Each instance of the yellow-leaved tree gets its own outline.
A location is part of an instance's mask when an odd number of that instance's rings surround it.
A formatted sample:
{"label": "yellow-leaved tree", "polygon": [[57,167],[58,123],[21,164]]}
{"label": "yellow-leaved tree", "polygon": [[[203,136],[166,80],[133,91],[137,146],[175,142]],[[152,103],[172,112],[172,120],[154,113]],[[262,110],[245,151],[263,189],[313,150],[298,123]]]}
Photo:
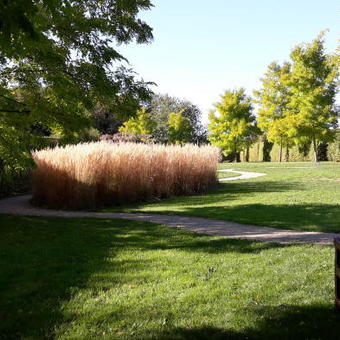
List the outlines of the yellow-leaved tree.
{"label": "yellow-leaved tree", "polygon": [[209,122],[208,126],[209,132],[209,140],[212,144],[221,148],[224,155],[234,154],[234,160],[237,161],[237,153],[245,150],[255,141],[258,133],[258,129],[255,123],[255,117],[253,114],[253,109],[250,97],[246,95],[245,91],[242,87],[241,89],[232,91],[226,91],[221,97],[221,101],[215,105],[216,110],[211,111],[209,117]]}
{"label": "yellow-leaved tree", "polygon": [[137,111],[136,117],[131,117],[131,118],[125,122],[124,122],[123,126],[120,127],[118,131],[128,133],[135,135],[150,135],[155,127],[155,123],[152,119],[151,114],[147,113],[145,108],[144,107]]}
{"label": "yellow-leaved tree", "polygon": [[339,65],[336,61],[338,57],[327,54],[324,47],[324,31],[317,38],[310,43],[296,46],[292,51],[290,56],[292,60],[292,69],[290,79],[290,86],[291,96],[288,104],[291,112],[290,117],[290,121],[287,126],[290,135],[298,145],[305,145],[311,143],[314,153],[314,158],[317,163],[318,159],[318,148],[321,143],[334,141],[335,137],[338,117],[336,102],[336,96],[338,89]]}
{"label": "yellow-leaved tree", "polygon": [[268,69],[263,78],[261,78],[262,88],[258,91],[254,91],[255,98],[255,102],[259,104],[258,117],[258,126],[265,134],[268,141],[279,145],[279,161],[282,162],[282,153],[283,147],[289,148],[293,145],[294,141],[289,135],[290,117],[291,111],[289,110],[290,92],[289,81],[291,65],[289,63],[285,63],[281,66],[274,62],[268,66]]}
{"label": "yellow-leaved tree", "polygon": [[173,144],[180,144],[182,145],[189,142],[191,138],[192,127],[191,127],[189,118],[183,116],[183,110],[182,110],[178,112],[173,112],[169,114],[168,122],[168,141]]}

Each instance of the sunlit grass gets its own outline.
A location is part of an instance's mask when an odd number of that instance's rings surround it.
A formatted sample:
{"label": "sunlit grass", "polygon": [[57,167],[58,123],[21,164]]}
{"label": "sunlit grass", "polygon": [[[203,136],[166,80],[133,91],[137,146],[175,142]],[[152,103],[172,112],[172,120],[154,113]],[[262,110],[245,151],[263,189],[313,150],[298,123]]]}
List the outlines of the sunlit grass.
{"label": "sunlit grass", "polygon": [[235,177],[240,176],[240,174],[227,172],[218,172],[217,174],[219,179],[220,178],[224,178]]}

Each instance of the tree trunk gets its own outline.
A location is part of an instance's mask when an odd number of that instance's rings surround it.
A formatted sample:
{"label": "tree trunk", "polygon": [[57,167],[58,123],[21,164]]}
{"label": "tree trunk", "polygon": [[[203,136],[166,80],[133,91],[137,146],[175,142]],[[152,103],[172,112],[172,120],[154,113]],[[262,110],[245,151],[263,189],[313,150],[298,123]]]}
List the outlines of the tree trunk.
{"label": "tree trunk", "polygon": [[247,162],[249,162],[249,154],[250,150],[249,145],[246,149],[246,153],[245,160]]}
{"label": "tree trunk", "polygon": [[285,161],[288,162],[289,162],[289,160],[290,152],[288,151],[290,151],[288,146],[287,145],[286,150]]}
{"label": "tree trunk", "polygon": [[237,163],[238,161],[238,154],[235,150],[234,155],[234,163]]}
{"label": "tree trunk", "polygon": [[313,144],[314,158],[316,164],[318,161],[317,147],[317,143],[315,138],[314,136],[312,142]]}
{"label": "tree trunk", "polygon": [[279,161],[281,164],[282,160],[282,154],[283,148],[282,144],[280,144],[279,155]]}

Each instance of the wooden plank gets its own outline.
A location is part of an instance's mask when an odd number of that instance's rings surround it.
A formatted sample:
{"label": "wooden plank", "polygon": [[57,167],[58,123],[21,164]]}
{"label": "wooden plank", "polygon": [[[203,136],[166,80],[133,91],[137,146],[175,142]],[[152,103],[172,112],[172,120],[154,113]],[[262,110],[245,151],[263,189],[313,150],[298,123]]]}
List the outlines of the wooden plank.
{"label": "wooden plank", "polygon": [[334,238],[334,245],[336,249],[340,251],[340,237],[336,237],[338,238]]}
{"label": "wooden plank", "polygon": [[335,301],[335,305],[336,309],[340,310],[340,299],[337,299],[336,297]]}
{"label": "wooden plank", "polygon": [[340,237],[338,237],[334,239],[335,253],[335,308],[340,311]]}

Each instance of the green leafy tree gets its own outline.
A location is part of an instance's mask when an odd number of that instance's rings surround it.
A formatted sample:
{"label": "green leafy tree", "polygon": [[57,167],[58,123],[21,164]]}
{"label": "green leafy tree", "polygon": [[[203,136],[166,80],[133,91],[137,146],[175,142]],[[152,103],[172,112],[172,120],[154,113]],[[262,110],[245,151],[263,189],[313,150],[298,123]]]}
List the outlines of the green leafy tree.
{"label": "green leafy tree", "polygon": [[152,29],[138,17],[139,11],[151,9],[150,0],[131,0],[127,1],[105,0],[47,0],[35,1],[5,0],[0,2],[0,148],[2,172],[6,167],[17,169],[27,166],[30,160],[29,148],[37,145],[37,140],[42,137],[31,127],[37,125],[68,135],[90,126],[91,113],[98,103],[108,108],[129,107],[141,98],[150,94],[145,83],[135,82],[131,72],[123,67],[116,66],[127,60],[115,49],[116,45],[130,42],[147,43],[152,40]]}
{"label": "green leafy tree", "polygon": [[154,84],[154,83],[136,79],[137,74],[130,69],[127,69],[120,67],[121,72],[120,83],[122,85],[110,104],[106,105],[101,102],[96,103],[95,107],[91,110],[90,114],[93,119],[95,128],[99,130],[101,134],[113,134],[118,132],[119,126],[130,117],[135,115],[138,110],[149,103],[152,97],[153,92],[150,90],[149,86]]}
{"label": "green leafy tree", "polygon": [[308,44],[302,44],[295,47],[291,53],[292,65],[292,69],[290,81],[291,94],[289,104],[291,111],[289,129],[289,133],[295,140],[300,145],[311,143],[313,148],[315,161],[318,162],[318,148],[321,143],[326,142],[332,142],[335,138],[335,128],[337,125],[337,111],[335,105],[335,99],[338,88],[337,81],[339,70],[332,56],[325,53],[324,48],[324,35],[322,32],[315,40]]}
{"label": "green leafy tree", "polygon": [[221,96],[221,100],[219,103],[215,104],[216,110],[210,112],[208,128],[210,132],[208,138],[213,145],[220,147],[225,155],[228,155],[232,153],[235,155],[235,161],[237,161],[237,153],[243,151],[254,142],[254,135],[258,134],[258,129],[255,125],[255,118],[252,112],[253,110],[251,100],[252,99],[245,94],[245,91],[242,87],[241,89],[232,91],[227,91]]}
{"label": "green leafy tree", "polygon": [[289,108],[290,92],[289,81],[291,65],[289,63],[285,63],[281,66],[274,62],[268,66],[268,69],[264,76],[261,80],[262,84],[262,88],[258,91],[253,91],[256,99],[255,102],[259,104],[258,117],[258,126],[266,135],[268,141],[279,145],[279,161],[282,161],[282,154],[283,147],[290,148],[293,144],[293,139],[289,136],[287,127],[289,124],[290,113]]}
{"label": "green leafy tree", "polygon": [[120,132],[123,132],[128,133],[134,135],[143,135],[152,134],[153,130],[155,127],[155,123],[152,119],[150,114],[146,112],[146,110],[143,106],[143,108],[137,111],[137,115],[136,116],[131,118],[122,125],[119,129]]}
{"label": "green leafy tree", "polygon": [[202,113],[198,107],[189,101],[170,96],[166,94],[156,94],[152,96],[152,100],[148,105],[148,110],[151,114],[157,125],[153,133],[153,137],[157,142],[164,143],[168,143],[169,129],[168,121],[170,113],[182,111],[182,116],[189,119],[191,127],[190,142],[193,143],[198,144],[206,142],[206,129],[202,126],[201,121]]}
{"label": "green leafy tree", "polygon": [[192,129],[189,118],[183,116],[183,110],[178,112],[177,113],[173,112],[169,114],[168,123],[168,129],[169,133],[168,137],[168,141],[173,144],[184,144],[190,142],[190,140]]}

